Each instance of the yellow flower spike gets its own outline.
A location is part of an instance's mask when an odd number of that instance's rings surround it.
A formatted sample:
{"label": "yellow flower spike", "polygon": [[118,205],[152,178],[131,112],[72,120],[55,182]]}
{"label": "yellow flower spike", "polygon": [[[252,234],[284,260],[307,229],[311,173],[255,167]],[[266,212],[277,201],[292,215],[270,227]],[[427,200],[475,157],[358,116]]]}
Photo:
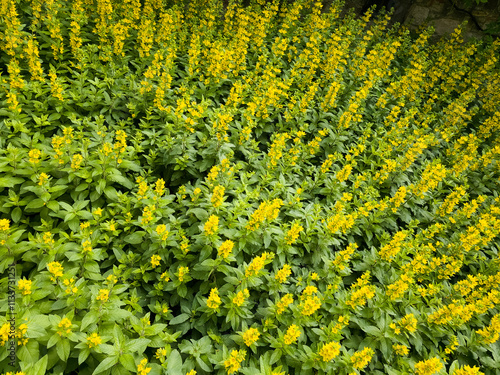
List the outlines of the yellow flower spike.
{"label": "yellow flower spike", "polygon": [[219,219],[217,216],[213,215],[211,215],[207,221],[204,226],[204,230],[207,235],[211,235],[217,232],[218,229]]}
{"label": "yellow flower spike", "polygon": [[299,327],[293,324],[287,330],[285,335],[284,336],[284,342],[286,345],[290,345],[296,342],[299,337],[301,334]]}
{"label": "yellow flower spike", "polygon": [[224,361],[224,366],[226,370],[228,375],[238,371],[239,370],[241,366],[241,362],[243,362],[245,358],[246,354],[246,350],[232,350],[228,359]]}
{"label": "yellow flower spike", "polygon": [[361,369],[367,366],[368,364],[371,360],[374,354],[374,350],[372,348],[366,347],[361,351],[355,352],[351,358],[351,362],[354,368],[357,369]]}
{"label": "yellow flower spike", "polygon": [[1,232],[5,232],[9,230],[10,226],[10,220],[8,219],[0,219],[0,230]]}
{"label": "yellow flower spike", "polygon": [[108,301],[110,291],[107,289],[100,289],[99,292],[98,297],[97,295],[96,300],[101,301],[104,303]]}
{"label": "yellow flower spike", "polygon": [[275,279],[281,284],[286,282],[288,277],[291,275],[291,266],[287,264],[285,264],[282,269],[281,269],[276,272]]}
{"label": "yellow flower spike", "polygon": [[443,365],[439,357],[435,357],[430,359],[418,362],[415,365],[415,374],[418,375],[432,375],[438,373],[443,367]]}
{"label": "yellow flower spike", "polygon": [[96,347],[102,343],[102,340],[100,336],[95,332],[88,336],[87,339],[87,344],[89,348],[93,348]]}
{"label": "yellow flower spike", "polygon": [[248,347],[249,347],[259,339],[260,333],[257,328],[250,328],[243,332],[242,336],[243,340]]}
{"label": "yellow flower spike", "polygon": [[188,274],[189,270],[189,268],[184,266],[180,266],[178,270],[178,279],[180,282],[184,282],[184,279],[187,274]]}
{"label": "yellow flower spike", "polygon": [[153,255],[151,258],[151,264],[153,268],[154,268],[160,265],[161,257],[158,255]]}
{"label": "yellow flower spike", "polygon": [[216,309],[220,306],[221,302],[221,300],[218,294],[218,289],[216,288],[212,288],[210,292],[209,296],[207,300],[207,307],[209,307],[211,309]]}
{"label": "yellow flower spike", "polygon": [[18,287],[20,291],[21,291],[23,295],[27,295],[31,294],[32,282],[31,280],[21,279],[18,282]]}
{"label": "yellow flower spike", "polygon": [[218,250],[218,256],[219,256],[223,259],[227,259],[230,255],[234,246],[234,242],[230,240],[226,240],[226,241],[222,243]]}
{"label": "yellow flower spike", "polygon": [[54,281],[59,277],[63,276],[63,269],[62,265],[58,262],[52,262],[47,265],[49,271],[52,275],[51,280]]}
{"label": "yellow flower spike", "polygon": [[146,375],[150,372],[152,368],[151,367],[147,367],[148,361],[148,359],[147,358],[143,358],[140,363],[137,367],[137,374],[140,375]]}
{"label": "yellow flower spike", "polygon": [[330,342],[328,343],[323,345],[321,349],[320,349],[318,353],[324,362],[329,362],[333,360],[334,358],[340,354],[340,344],[336,342]]}

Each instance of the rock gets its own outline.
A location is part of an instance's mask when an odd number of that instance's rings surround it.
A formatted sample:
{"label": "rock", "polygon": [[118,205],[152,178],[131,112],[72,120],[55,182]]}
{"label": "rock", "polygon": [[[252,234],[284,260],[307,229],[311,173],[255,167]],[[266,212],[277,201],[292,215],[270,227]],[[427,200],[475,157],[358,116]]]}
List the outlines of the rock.
{"label": "rock", "polygon": [[435,34],[441,35],[450,34],[459,26],[461,22],[459,20],[453,19],[436,19],[429,22],[429,25],[433,26],[435,30]]}
{"label": "rock", "polygon": [[415,25],[413,26],[418,26],[424,23],[429,15],[429,8],[417,5],[413,5],[410,10],[406,18],[405,23],[408,24]]}

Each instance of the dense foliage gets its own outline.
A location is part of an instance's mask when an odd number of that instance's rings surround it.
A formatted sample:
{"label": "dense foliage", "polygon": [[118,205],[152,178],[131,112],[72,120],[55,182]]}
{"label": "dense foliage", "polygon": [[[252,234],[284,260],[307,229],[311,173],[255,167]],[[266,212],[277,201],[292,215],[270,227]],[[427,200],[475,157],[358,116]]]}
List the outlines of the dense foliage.
{"label": "dense foliage", "polygon": [[[497,374],[500,370],[500,267],[498,250],[500,226],[499,170],[500,142],[500,42],[462,42],[460,28],[448,38],[429,45],[430,29],[413,34],[397,25],[388,29],[389,14],[340,17],[342,3],[335,3],[328,9],[308,0],[286,3],[251,0],[249,5],[213,0],[190,2],[122,0],[0,0],[0,192],[0,369],[28,374],[256,374],[454,374]],[[15,364],[11,367],[11,321],[15,321]]]}

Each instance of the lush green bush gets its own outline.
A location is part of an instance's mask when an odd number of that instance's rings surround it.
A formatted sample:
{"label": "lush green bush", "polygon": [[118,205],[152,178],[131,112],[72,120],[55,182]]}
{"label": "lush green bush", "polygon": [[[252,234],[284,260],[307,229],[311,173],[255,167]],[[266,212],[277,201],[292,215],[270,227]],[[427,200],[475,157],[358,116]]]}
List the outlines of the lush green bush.
{"label": "lush green bush", "polygon": [[500,370],[499,260],[500,202],[498,195],[500,142],[500,95],[499,42],[462,43],[460,31],[434,45],[427,43],[432,29],[413,35],[400,27],[386,28],[391,15],[340,18],[341,2],[321,13],[321,4],[303,0],[288,5],[255,0],[245,7],[231,0],[226,8],[217,0],[190,3],[129,0],[18,1],[2,0],[0,8],[0,80],[0,265],[1,277],[0,369],[35,374],[241,374],[497,374]]}

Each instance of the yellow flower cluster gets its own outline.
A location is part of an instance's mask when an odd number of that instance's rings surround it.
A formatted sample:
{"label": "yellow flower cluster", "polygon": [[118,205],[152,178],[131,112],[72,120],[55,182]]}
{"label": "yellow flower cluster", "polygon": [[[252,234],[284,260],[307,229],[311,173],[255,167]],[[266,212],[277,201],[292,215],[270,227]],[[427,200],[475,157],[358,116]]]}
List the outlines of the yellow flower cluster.
{"label": "yellow flower cluster", "polygon": [[102,303],[106,302],[108,300],[110,291],[107,289],[100,289],[99,292],[98,297],[97,295],[96,300],[98,300],[102,301]]}
{"label": "yellow flower cluster", "polygon": [[294,223],[291,228],[287,232],[285,236],[285,242],[289,245],[293,244],[297,239],[299,237],[299,233],[304,229],[302,226],[297,223]]}
{"label": "yellow flower cluster", "polygon": [[373,298],[375,295],[375,286],[369,284],[370,273],[367,271],[350,287],[351,293],[346,303],[349,306],[354,309],[358,306],[364,306],[367,302],[367,300]]}
{"label": "yellow flower cluster", "polygon": [[28,154],[29,158],[29,162],[33,164],[37,164],[40,162],[41,152],[40,150],[36,149],[31,149]]}
{"label": "yellow flower cluster", "polygon": [[443,365],[439,357],[435,357],[430,359],[418,362],[415,365],[415,374],[418,375],[431,375],[435,374],[440,371],[443,367]]}
{"label": "yellow flower cluster", "polygon": [[405,239],[407,234],[403,231],[398,231],[394,236],[392,240],[387,244],[383,246],[379,252],[380,257],[385,260],[391,262],[396,255],[400,252],[402,245],[403,240]]}
{"label": "yellow flower cluster", "polygon": [[58,262],[52,262],[47,265],[48,267],[49,272],[52,274],[51,280],[54,281],[59,277],[63,276],[63,269],[62,265]]}
{"label": "yellow flower cluster", "polygon": [[399,321],[397,323],[393,322],[390,324],[390,328],[397,334],[401,334],[401,329],[403,329],[411,333],[415,332],[417,329],[417,324],[418,322],[414,315],[415,314],[407,314]]}
{"label": "yellow flower cluster", "polygon": [[215,187],[213,193],[211,200],[211,202],[214,208],[216,208],[220,206],[222,204],[224,196],[225,188],[224,186],[219,185]]}
{"label": "yellow flower cluster", "polygon": [[216,309],[220,306],[221,302],[221,300],[218,294],[218,292],[217,288],[212,288],[210,292],[209,296],[207,300],[207,306],[212,309]]}
{"label": "yellow flower cluster", "polygon": [[471,367],[467,365],[466,365],[462,367],[453,371],[454,372],[450,375],[484,375],[484,373],[480,371],[480,368],[475,366],[473,367]]}
{"label": "yellow flower cluster", "polygon": [[407,194],[407,190],[406,187],[402,186],[397,191],[395,195],[389,201],[389,203],[393,206],[392,209],[393,213],[397,212],[397,208],[401,206],[404,202],[405,198]]}
{"label": "yellow flower cluster", "polygon": [[274,199],[272,202],[268,201],[262,202],[257,210],[252,214],[251,218],[247,224],[246,229],[253,231],[259,228],[260,224],[266,220],[270,221],[275,219],[278,217],[280,208],[283,204],[283,201],[280,199]]}
{"label": "yellow flower cluster", "polygon": [[287,264],[285,264],[281,269],[276,272],[275,279],[281,284],[286,282],[288,277],[291,275],[291,266]]}
{"label": "yellow flower cluster", "polygon": [[204,230],[207,235],[211,235],[215,233],[218,229],[219,219],[217,216],[213,215],[212,214],[204,225]]}
{"label": "yellow flower cluster", "polygon": [[286,307],[292,303],[293,303],[293,297],[291,294],[287,294],[281,298],[276,305],[277,307],[276,314],[279,315],[280,315],[285,311]]}
{"label": "yellow flower cluster", "polygon": [[80,168],[83,161],[83,156],[80,154],[74,154],[71,160],[71,168],[76,170]]}
{"label": "yellow flower cluster", "polygon": [[154,268],[160,265],[161,257],[158,255],[153,255],[151,258],[151,264],[153,268]]}
{"label": "yellow flower cluster", "polygon": [[185,277],[188,273],[189,272],[189,268],[184,266],[180,266],[178,270],[178,279],[180,282],[184,282]]}
{"label": "yellow flower cluster", "polygon": [[227,259],[231,254],[232,250],[234,246],[234,242],[230,240],[225,240],[221,245],[218,250],[218,256],[219,256],[223,259]]}
{"label": "yellow flower cluster", "polygon": [[244,341],[247,346],[250,346],[257,341],[260,335],[260,332],[255,328],[248,328],[242,335],[242,337]]}
{"label": "yellow flower cluster", "polygon": [[431,164],[427,165],[422,174],[420,182],[413,188],[413,192],[421,199],[424,197],[424,193],[437,187],[439,182],[445,178],[447,174],[446,168],[442,164],[439,163],[435,164]]}
{"label": "yellow flower cluster", "polygon": [[239,291],[236,295],[232,300],[233,303],[237,306],[241,307],[244,303],[246,299],[247,298],[249,297],[249,293],[248,289],[244,289],[243,291]]}
{"label": "yellow flower cluster", "polygon": [[162,241],[165,241],[167,238],[169,234],[169,231],[166,230],[166,225],[164,224],[158,224],[155,230],[158,235],[161,236]]}
{"label": "yellow flower cluster", "polygon": [[386,293],[390,298],[393,301],[401,297],[408,289],[410,285],[414,282],[413,278],[409,276],[406,274],[401,274],[399,279],[395,282],[387,286],[387,291]]}
{"label": "yellow flower cluster", "polygon": [[148,362],[147,358],[143,358],[137,367],[137,374],[140,375],[146,375],[150,372],[152,368],[151,367],[147,367]]}
{"label": "yellow flower cluster", "polygon": [[71,320],[65,317],[59,322],[58,326],[59,330],[56,332],[61,336],[62,336],[71,332],[72,323]]}
{"label": "yellow flower cluster", "polygon": [[357,369],[361,369],[367,366],[368,364],[371,360],[374,354],[374,350],[370,347],[366,347],[366,348],[353,354],[351,358],[351,362],[354,368]]}
{"label": "yellow flower cluster", "polygon": [[402,344],[393,344],[392,347],[394,351],[397,355],[404,356],[408,355],[409,351],[409,348],[406,346]]}
{"label": "yellow flower cluster", "polygon": [[492,319],[490,325],[482,329],[476,331],[481,337],[482,335],[482,341],[483,341],[488,344],[490,344],[494,343],[499,339],[500,335],[500,314],[496,314]]}
{"label": "yellow flower cluster", "polygon": [[10,220],[8,219],[0,219],[0,231],[5,232],[7,232],[9,230],[10,226]]}
{"label": "yellow flower cluster", "polygon": [[238,371],[240,369],[241,365],[241,364],[244,360],[246,355],[246,351],[244,350],[232,350],[228,359],[224,361],[224,366],[227,372],[227,374],[231,374]]}
{"label": "yellow flower cluster", "polygon": [[340,344],[336,342],[330,342],[325,344],[324,344],[318,353],[321,357],[323,362],[328,362],[340,354]]}
{"label": "yellow flower cluster", "polygon": [[358,247],[359,246],[355,243],[350,243],[346,249],[341,251],[336,254],[335,258],[332,262],[332,265],[342,271],[347,265],[351,257],[354,252]]}
{"label": "yellow flower cluster", "polygon": [[290,345],[296,342],[299,337],[301,334],[299,327],[293,324],[287,330],[285,335],[284,336],[284,342],[286,345]]}
{"label": "yellow flower cluster", "polygon": [[31,280],[21,279],[18,282],[18,287],[20,291],[21,291],[23,295],[27,295],[31,294],[32,281]]}
{"label": "yellow flower cluster", "polygon": [[456,205],[458,204],[462,197],[466,196],[466,189],[462,186],[458,186],[454,191],[447,196],[445,200],[439,208],[437,212],[437,214],[443,217],[451,213]]}
{"label": "yellow flower cluster", "polygon": [[84,253],[88,253],[92,251],[91,241],[87,240],[86,240],[82,243],[83,251]]}
{"label": "yellow flower cluster", "polygon": [[266,262],[266,260],[272,260],[274,257],[274,253],[270,253],[264,252],[260,257],[258,256],[254,257],[248,266],[246,267],[245,272],[245,277],[247,277],[256,276],[263,268]]}

